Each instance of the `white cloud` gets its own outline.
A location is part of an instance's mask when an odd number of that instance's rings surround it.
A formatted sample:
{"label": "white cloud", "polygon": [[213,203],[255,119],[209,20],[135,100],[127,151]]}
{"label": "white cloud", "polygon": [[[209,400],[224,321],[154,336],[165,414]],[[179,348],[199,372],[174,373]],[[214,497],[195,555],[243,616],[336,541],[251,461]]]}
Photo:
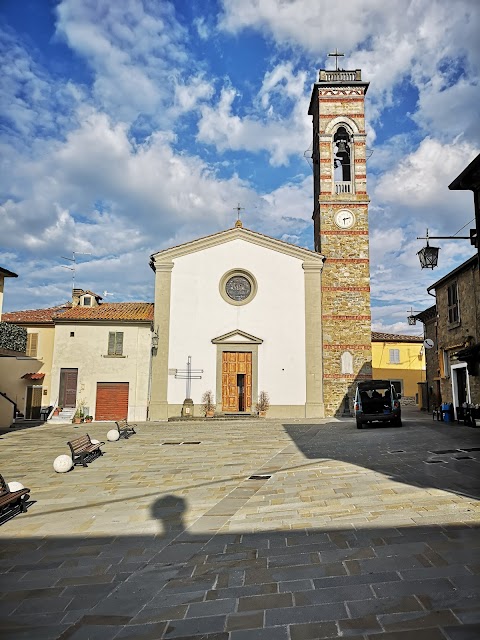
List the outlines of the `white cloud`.
{"label": "white cloud", "polygon": [[71,49],[84,58],[94,73],[93,94],[99,105],[120,120],[132,122],[141,114],[147,114],[159,122],[163,121],[166,114],[165,107],[171,104],[176,74],[191,64],[186,47],[186,31],[176,19],[173,7],[169,2],[155,3],[145,3],[140,0],[131,0],[127,3],[113,3],[108,0],[64,0],[56,7],[57,17],[57,36],[65,41]]}
{"label": "white cloud", "polygon": [[401,216],[405,220],[409,214],[413,222],[415,211],[421,215],[421,223],[425,226],[433,226],[437,229],[450,229],[451,234],[457,230],[457,222],[467,222],[473,209],[467,205],[469,200],[468,193],[449,192],[448,186],[473,158],[477,153],[470,143],[458,141],[448,144],[426,137],[414,152],[406,156],[395,166],[378,178],[374,192],[374,198],[377,205],[390,205],[394,216]]}
{"label": "white cloud", "polygon": [[[255,101],[256,107],[251,115],[247,115],[242,118],[234,113],[234,102],[237,95],[236,90],[230,87],[223,87],[217,106],[204,105],[201,109],[201,117],[199,122],[197,139],[202,142],[214,145],[218,151],[239,150],[254,152],[266,151],[270,154],[269,162],[273,167],[287,164],[292,154],[301,154],[311,138],[311,125],[307,116],[308,100],[305,90],[306,74],[302,72],[294,73],[290,63],[281,63],[272,70],[266,73]],[[287,97],[290,104],[285,105]]]}
{"label": "white cloud", "polygon": [[[324,56],[338,46],[342,47],[341,67],[362,69],[362,77],[371,82],[367,115],[370,120],[377,120],[385,107],[394,104],[396,99],[394,91],[404,80],[409,80],[420,93],[418,122],[427,126],[432,120],[445,115],[440,122],[446,134],[459,132],[459,112],[447,113],[452,105],[461,105],[461,94],[475,94],[478,100],[478,78],[480,67],[480,47],[478,35],[478,3],[473,0],[457,0],[454,12],[450,0],[433,0],[429,3],[413,2],[386,2],[382,0],[366,0],[350,2],[347,9],[343,4],[324,1],[313,3],[309,0],[223,0],[223,11],[219,20],[219,28],[238,35],[242,30],[255,29],[272,38],[279,48],[302,49],[310,55]],[[472,107],[463,116],[465,131],[478,130],[476,111]],[[463,78],[456,78],[452,71],[452,59],[464,56]],[[431,89],[436,77],[444,78],[441,89]],[[459,93],[445,91],[445,82],[459,88]]]}

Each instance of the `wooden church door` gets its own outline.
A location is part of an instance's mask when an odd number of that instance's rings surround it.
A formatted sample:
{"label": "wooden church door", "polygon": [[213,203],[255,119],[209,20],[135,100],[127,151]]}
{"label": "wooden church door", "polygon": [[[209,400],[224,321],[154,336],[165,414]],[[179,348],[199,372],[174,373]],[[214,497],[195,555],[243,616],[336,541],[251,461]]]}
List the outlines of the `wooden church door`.
{"label": "wooden church door", "polygon": [[252,404],[252,352],[222,352],[222,411],[229,412],[251,412]]}

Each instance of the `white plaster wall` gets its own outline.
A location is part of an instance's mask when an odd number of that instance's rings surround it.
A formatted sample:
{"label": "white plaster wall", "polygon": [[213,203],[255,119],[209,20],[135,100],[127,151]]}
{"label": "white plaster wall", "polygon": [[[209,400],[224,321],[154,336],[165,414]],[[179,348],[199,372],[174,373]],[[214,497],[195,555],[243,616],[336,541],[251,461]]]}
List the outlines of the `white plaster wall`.
{"label": "white plaster wall", "polygon": [[[265,341],[258,347],[259,359],[259,374],[258,391],[267,390],[272,405],[303,405],[306,399],[305,378],[305,322],[304,275],[302,260],[237,239],[233,241],[175,259],[172,275],[169,358],[169,369],[186,368],[187,356],[192,355],[192,367],[204,370],[201,380],[192,380],[192,398],[195,404],[200,403],[203,392],[208,389],[216,392],[216,347],[211,340],[238,328]],[[222,298],[219,291],[220,280],[227,271],[238,268],[251,272],[258,284],[257,294],[250,303],[240,306],[231,305]],[[185,397],[185,381],[176,379],[170,374],[168,388],[168,403],[181,404]]]}
{"label": "white plaster wall", "polygon": [[[84,399],[91,415],[95,416],[97,382],[129,382],[129,403],[128,420],[146,420],[149,383],[151,336],[150,325],[146,324],[69,323],[56,324],[54,353],[52,371],[52,395],[59,396],[60,368],[78,368],[77,400]],[[124,357],[105,357],[108,352],[108,335],[110,331],[124,331],[123,351]],[[70,337],[72,330],[75,335]]]}

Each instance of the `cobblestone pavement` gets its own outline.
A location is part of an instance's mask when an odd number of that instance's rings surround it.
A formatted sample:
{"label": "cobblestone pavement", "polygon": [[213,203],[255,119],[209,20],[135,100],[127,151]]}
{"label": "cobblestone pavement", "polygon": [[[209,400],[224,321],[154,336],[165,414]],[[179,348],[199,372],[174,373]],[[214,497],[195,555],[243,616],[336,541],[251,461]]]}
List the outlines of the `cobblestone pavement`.
{"label": "cobblestone pavement", "polygon": [[463,640],[480,638],[480,574],[479,495],[480,429],[431,421],[431,417],[409,411],[403,429],[382,427],[357,430],[353,421],[213,421],[139,425],[137,436],[103,446],[105,456],[63,475],[52,470],[53,458],[68,451],[66,441],[85,432],[104,441],[109,425],[46,425],[0,435],[0,471],[7,481],[18,480],[31,489],[32,503],[27,514],[19,515],[0,526],[0,607],[2,639],[89,639],[304,640],[342,637],[390,640]]}

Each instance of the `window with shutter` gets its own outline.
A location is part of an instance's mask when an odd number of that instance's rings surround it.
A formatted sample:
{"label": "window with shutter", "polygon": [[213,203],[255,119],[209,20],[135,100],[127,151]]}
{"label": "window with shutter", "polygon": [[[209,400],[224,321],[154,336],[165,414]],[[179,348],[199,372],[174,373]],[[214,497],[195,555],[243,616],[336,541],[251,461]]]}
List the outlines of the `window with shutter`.
{"label": "window with shutter", "polygon": [[458,294],[457,283],[455,282],[448,286],[447,292],[448,304],[448,323],[453,324],[459,322],[459,313]]}
{"label": "window with shutter", "polygon": [[116,355],[119,356],[123,355],[123,332],[109,332],[108,349],[108,355],[112,356]]}
{"label": "window with shutter", "polygon": [[389,363],[395,364],[399,364],[400,362],[400,350],[398,349],[390,349],[389,352],[390,356]]}
{"label": "window with shutter", "polygon": [[30,357],[37,357],[38,343],[38,333],[27,333],[27,342],[26,355]]}
{"label": "window with shutter", "polygon": [[123,332],[117,332],[116,334],[115,355],[122,355],[123,353]]}

